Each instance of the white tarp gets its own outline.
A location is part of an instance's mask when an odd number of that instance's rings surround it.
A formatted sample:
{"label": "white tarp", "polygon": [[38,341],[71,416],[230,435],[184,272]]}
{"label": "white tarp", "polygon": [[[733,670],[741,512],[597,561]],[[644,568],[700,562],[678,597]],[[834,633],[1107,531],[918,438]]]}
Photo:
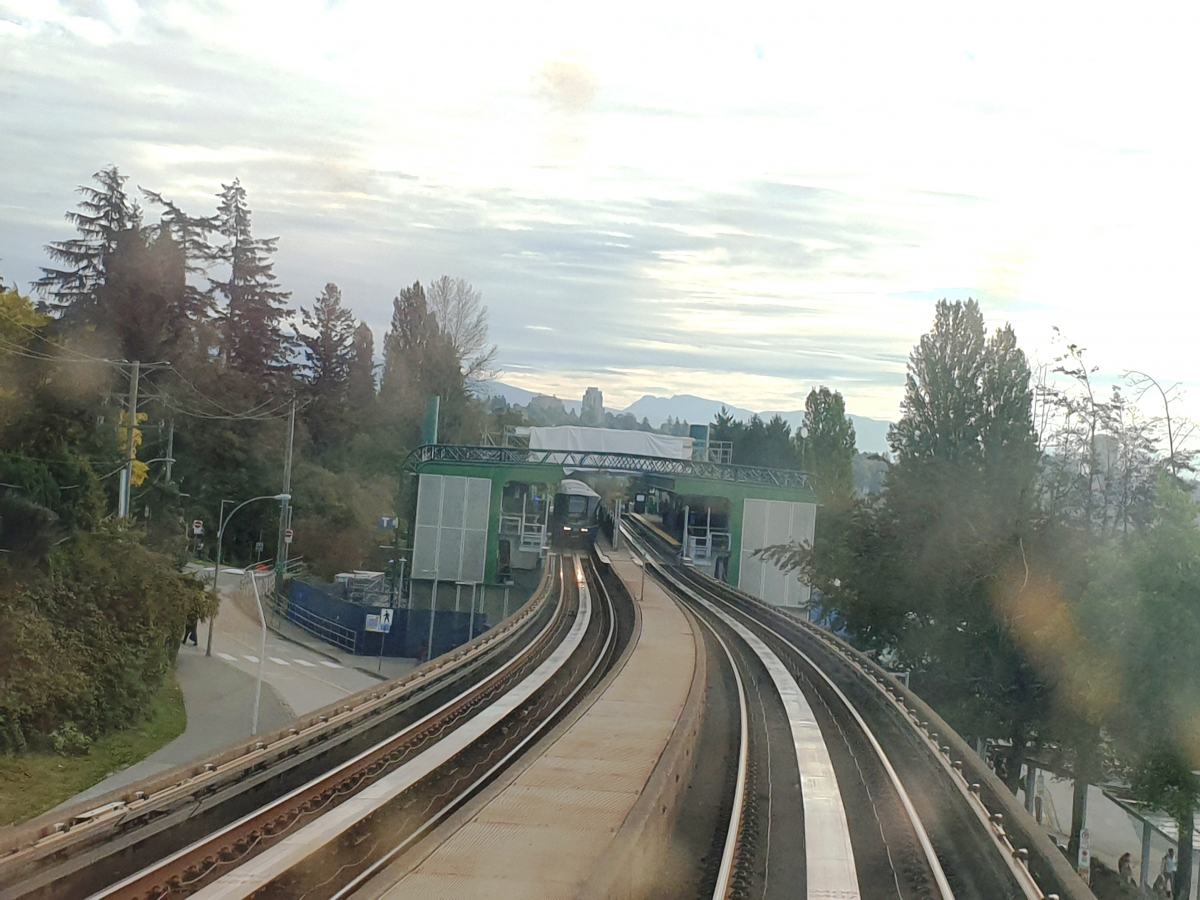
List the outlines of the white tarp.
{"label": "white tarp", "polygon": [[674,459],[692,459],[693,438],[687,437],[676,437],[637,431],[575,426],[529,427],[529,448],[537,450],[604,452],[629,454]]}

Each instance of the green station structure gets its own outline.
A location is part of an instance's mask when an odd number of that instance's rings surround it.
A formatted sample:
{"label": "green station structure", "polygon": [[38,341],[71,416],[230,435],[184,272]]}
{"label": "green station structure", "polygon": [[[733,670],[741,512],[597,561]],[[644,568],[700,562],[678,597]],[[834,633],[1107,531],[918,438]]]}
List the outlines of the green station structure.
{"label": "green station structure", "polygon": [[[817,500],[806,473],[693,460],[596,451],[533,450],[521,447],[482,447],[430,444],[417,449],[413,465],[420,479],[412,577],[447,578],[445,559],[460,551],[444,547],[458,541],[464,559],[472,546],[483,553],[479,583],[499,584],[507,567],[533,568],[545,545],[546,504],[564,478],[587,478],[590,474],[632,476],[638,486],[674,504],[672,521],[665,513],[661,521],[685,547],[693,548],[699,565],[711,565],[722,556],[718,576],[774,605],[797,608],[808,602],[808,588],[753,554],[763,547],[793,541],[812,542]],[[434,528],[443,549],[433,552]],[[720,530],[710,528],[716,507]],[[444,520],[451,515],[457,517],[452,529]],[[482,534],[486,509],[486,540]]]}

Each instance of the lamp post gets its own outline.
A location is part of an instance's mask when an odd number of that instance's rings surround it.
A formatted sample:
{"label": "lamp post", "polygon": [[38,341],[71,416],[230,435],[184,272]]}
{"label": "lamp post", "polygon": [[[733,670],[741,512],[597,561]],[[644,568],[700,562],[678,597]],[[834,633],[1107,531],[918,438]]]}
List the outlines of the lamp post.
{"label": "lamp post", "polygon": [[[218,543],[213,586],[219,597],[219,579],[222,556],[223,534],[230,521],[237,512],[248,504],[261,500],[272,500],[285,501],[290,500],[290,494],[286,493],[272,495],[264,495],[252,498],[243,502],[234,508],[228,516],[223,518],[219,530],[217,539]],[[206,656],[211,657],[215,612],[209,620],[206,647]]]}
{"label": "lamp post", "polygon": [[639,603],[643,602],[644,596],[645,577],[646,565],[646,560],[634,553],[631,557],[633,563],[641,569],[641,583],[639,597]]}

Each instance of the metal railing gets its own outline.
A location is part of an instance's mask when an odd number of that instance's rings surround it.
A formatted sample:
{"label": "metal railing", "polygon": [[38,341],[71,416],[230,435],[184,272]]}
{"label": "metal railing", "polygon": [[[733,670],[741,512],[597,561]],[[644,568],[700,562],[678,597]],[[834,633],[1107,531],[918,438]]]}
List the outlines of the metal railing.
{"label": "metal railing", "polygon": [[437,462],[482,465],[544,465],[564,468],[632,472],[670,476],[685,476],[720,482],[807,490],[812,488],[808,472],[722,464],[699,460],[663,458],[633,454],[591,451],[536,450],[514,447],[489,447],[446,445],[424,445],[411,453],[415,467]]}
{"label": "metal railing", "polygon": [[334,621],[318,615],[295,604],[289,604],[286,613],[287,619],[322,640],[356,654],[359,652],[358,647],[359,632],[345,627]]}

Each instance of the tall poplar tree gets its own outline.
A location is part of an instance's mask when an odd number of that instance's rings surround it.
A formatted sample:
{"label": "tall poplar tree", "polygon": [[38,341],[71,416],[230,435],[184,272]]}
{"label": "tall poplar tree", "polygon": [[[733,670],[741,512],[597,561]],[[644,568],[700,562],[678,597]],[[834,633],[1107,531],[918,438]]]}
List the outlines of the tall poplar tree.
{"label": "tall poplar tree", "polygon": [[292,295],[279,289],[271,258],[277,247],[278,238],[258,239],[253,236],[246,191],[236,179],[218,194],[217,231],[226,238],[226,243],[217,250],[217,258],[229,266],[227,281],[209,279],[213,289],[221,294],[227,302],[224,318],[224,347],[227,360],[231,366],[245,373],[262,388],[272,388],[289,370],[290,341],[281,329],[281,321],[288,312],[286,301]]}
{"label": "tall poplar tree", "polygon": [[855,433],[853,425],[845,412],[845,403],[841,394],[823,385],[811,390],[807,398],[804,418],[805,438],[798,432],[795,438],[803,467],[815,476],[818,495],[825,504],[835,499],[846,505],[854,494],[853,461],[855,453]]}

